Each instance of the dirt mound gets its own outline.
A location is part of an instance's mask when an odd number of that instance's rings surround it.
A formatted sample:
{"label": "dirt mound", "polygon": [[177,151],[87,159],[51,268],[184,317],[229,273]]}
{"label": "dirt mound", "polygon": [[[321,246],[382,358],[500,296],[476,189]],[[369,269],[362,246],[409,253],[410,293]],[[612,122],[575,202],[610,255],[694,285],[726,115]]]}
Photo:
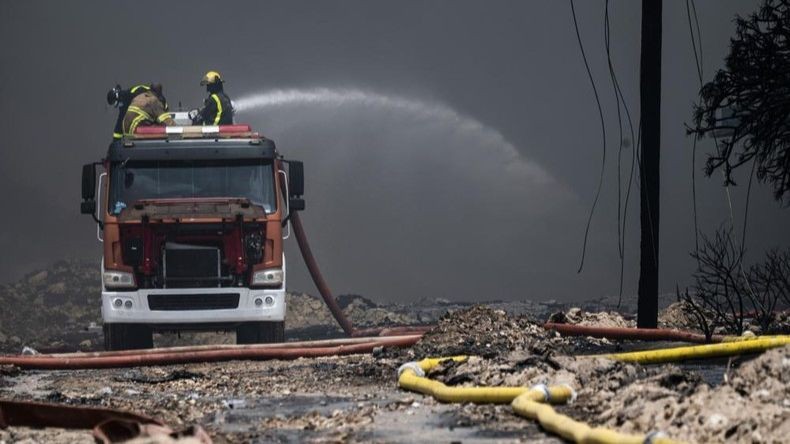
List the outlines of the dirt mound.
{"label": "dirt mound", "polygon": [[588,326],[609,327],[636,327],[635,321],[625,319],[622,314],[612,311],[590,312],[584,311],[580,308],[574,307],[565,312],[556,312],[549,317],[549,322],[572,324]]}
{"label": "dirt mound", "polygon": [[790,406],[787,401],[790,394],[790,347],[769,351],[736,369],[727,382],[713,389],[701,383],[685,394],[673,384],[663,387],[652,379],[629,386],[608,403],[600,418],[604,423],[628,431],[661,430],[675,438],[695,442],[732,442],[749,443],[754,442],[777,443],[785,442],[790,433]]}
{"label": "dirt mound", "polygon": [[[360,328],[385,326],[390,325],[409,325],[419,323],[417,318],[395,306],[381,306],[368,299],[358,295],[342,295],[337,298],[338,302],[346,316],[348,316],[354,326]],[[324,329],[330,332],[340,333],[341,329],[324,302],[320,297],[302,293],[289,293],[286,297],[287,312],[286,317],[286,329],[290,330],[311,329]]]}
{"label": "dirt mound", "polygon": [[786,408],[790,410],[790,346],[770,351],[753,360],[742,365],[734,374],[729,377],[729,384],[741,395],[751,400],[768,401]]}
{"label": "dirt mound", "polygon": [[91,261],[70,260],[57,262],[47,269],[31,273],[14,283],[0,286],[0,300],[4,307],[14,307],[10,309],[0,310],[0,350],[19,352],[23,345],[39,348],[53,349],[78,348],[81,342],[84,349],[93,349],[96,332],[87,331],[91,323],[100,325],[100,280],[98,264]]}
{"label": "dirt mound", "polygon": [[671,304],[659,312],[658,321],[659,328],[667,328],[688,331],[700,331],[699,323],[692,313],[692,309],[688,307],[686,302],[678,301]]}
{"label": "dirt mound", "polygon": [[448,313],[439,320],[437,327],[427,333],[413,349],[415,357],[462,355],[472,355],[486,357],[500,356],[516,350],[533,350],[548,349],[553,340],[557,338],[555,334],[546,330],[525,316],[509,316],[504,310],[495,310],[485,306],[479,305],[466,309],[458,310]]}
{"label": "dirt mound", "polygon": [[[598,426],[606,426],[619,431],[642,434],[660,430],[675,439],[691,442],[785,442],[790,429],[790,347],[769,351],[730,372],[723,383],[713,388],[704,382],[700,374],[675,365],[647,366],[617,362],[602,358],[582,357],[581,348],[592,340],[583,338],[560,338],[524,317],[511,317],[504,312],[479,306],[450,313],[413,348],[413,358],[462,354],[473,356],[463,363],[448,361],[433,370],[429,376],[451,386],[531,386],[537,384],[569,384],[577,390],[578,401],[563,409],[571,416]],[[623,326],[624,320],[615,316],[592,314],[571,310],[569,318],[573,321],[608,325]],[[465,406],[460,414],[474,424],[492,415],[491,406]]]}
{"label": "dirt mound", "polygon": [[[704,383],[700,375],[674,365],[646,366],[622,363],[600,358],[575,357],[548,354],[538,355],[519,348],[488,358],[475,356],[462,363],[447,362],[433,371],[430,376],[449,385],[472,386],[531,386],[537,384],[569,384],[577,390],[578,398],[575,403],[564,409],[570,416],[597,426],[605,426],[619,431],[640,434],[661,431],[676,439],[689,442],[747,442],[784,443],[790,428],[790,347],[767,352],[736,369],[725,383],[713,388]],[[468,406],[461,412],[474,422],[490,414],[491,406]],[[557,345],[556,340],[543,343]],[[554,350],[563,348],[561,343]]]}

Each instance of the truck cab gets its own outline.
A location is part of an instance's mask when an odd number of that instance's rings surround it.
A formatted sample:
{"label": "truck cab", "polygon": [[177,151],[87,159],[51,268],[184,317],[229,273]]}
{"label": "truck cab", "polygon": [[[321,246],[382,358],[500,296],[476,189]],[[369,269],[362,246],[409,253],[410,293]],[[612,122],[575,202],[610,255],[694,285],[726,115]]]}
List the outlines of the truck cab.
{"label": "truck cab", "polygon": [[220,126],[151,126],[138,128],[135,134],[112,142],[104,159],[83,166],[81,212],[92,216],[97,225],[97,236],[103,247],[101,271],[102,281],[101,309],[104,325],[105,349],[116,350],[153,347],[153,331],[212,330],[235,330],[238,344],[284,341],[286,269],[283,241],[290,233],[288,222],[290,212],[304,209],[302,162],[283,160],[272,141],[255,132],[247,125]]}

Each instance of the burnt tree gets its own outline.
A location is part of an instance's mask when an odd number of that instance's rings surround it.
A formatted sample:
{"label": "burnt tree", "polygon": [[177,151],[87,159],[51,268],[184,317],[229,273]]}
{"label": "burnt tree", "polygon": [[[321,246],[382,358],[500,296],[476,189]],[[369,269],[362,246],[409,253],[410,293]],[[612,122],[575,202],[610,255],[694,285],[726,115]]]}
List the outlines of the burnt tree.
{"label": "burnt tree", "polygon": [[688,129],[698,137],[708,134],[716,137],[716,150],[708,155],[705,174],[710,175],[717,170],[723,170],[726,184],[734,184],[733,171],[745,164],[753,161],[758,180],[772,187],[775,198],[786,205],[790,203],[790,0],[766,0],[757,12],[747,17],[736,16],[736,32],[730,43],[730,52],[726,59],[725,67],[717,72],[714,78],[700,89],[700,102],[694,108],[694,128]]}

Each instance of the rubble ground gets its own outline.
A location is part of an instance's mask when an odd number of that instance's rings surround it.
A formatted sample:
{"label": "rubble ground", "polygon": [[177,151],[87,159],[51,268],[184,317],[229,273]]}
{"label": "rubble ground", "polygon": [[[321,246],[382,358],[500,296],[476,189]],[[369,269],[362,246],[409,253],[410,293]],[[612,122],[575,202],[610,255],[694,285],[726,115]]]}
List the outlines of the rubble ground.
{"label": "rubble ground", "polygon": [[[480,307],[465,313],[457,313],[441,321],[438,329],[425,337],[426,344],[420,343],[416,347],[456,347],[459,352],[481,346],[486,350],[495,349],[495,353],[476,353],[464,363],[448,361],[428,375],[450,385],[473,386],[531,386],[537,384],[568,384],[576,389],[578,397],[574,404],[563,409],[569,415],[597,426],[605,426],[625,432],[645,434],[657,430],[666,433],[671,437],[689,442],[750,442],[782,443],[790,433],[790,347],[774,349],[730,369],[721,365],[720,372],[727,374],[722,383],[715,386],[706,383],[700,374],[676,365],[645,366],[622,363],[600,358],[582,357],[572,351],[577,346],[571,338],[561,338],[525,325],[519,325],[519,320],[505,322],[507,315]],[[502,412],[500,407],[467,405],[462,412],[471,420],[498,416]],[[465,331],[462,343],[456,343],[456,332]],[[450,334],[435,336],[444,327]]]}
{"label": "rubble ground", "polygon": [[[397,386],[397,369],[402,363],[429,356],[472,355],[465,363],[445,362],[428,376],[450,385],[522,386],[568,383],[578,391],[578,400],[557,410],[580,420],[626,432],[645,433],[659,429],[674,438],[694,442],[782,442],[790,430],[790,348],[773,350],[729,369],[719,364],[713,365],[728,376],[716,387],[705,383],[699,374],[674,365],[646,366],[620,363],[598,358],[576,357],[580,350],[607,350],[624,346],[590,338],[566,338],[545,330],[525,316],[514,316],[482,305],[448,313],[420,342],[410,349],[386,349],[373,354],[287,361],[239,361],[125,369],[62,371],[22,371],[8,367],[0,370],[0,397],[119,408],[154,416],[177,429],[196,423],[204,427],[216,442],[410,442],[416,440],[484,442],[563,442],[543,433],[535,423],[515,416],[507,405],[446,405],[421,395],[402,391]],[[60,435],[51,430],[13,428],[0,432],[0,441],[90,442],[90,432],[70,432]]]}
{"label": "rubble ground", "polygon": [[[175,429],[199,423],[218,442],[411,442],[415,441],[512,442],[564,442],[541,431],[537,424],[514,415],[508,405],[449,405],[397,388],[397,369],[402,363],[427,357],[469,355],[467,362],[442,364],[429,375],[449,385],[521,386],[568,383],[578,391],[578,400],[557,410],[581,421],[626,432],[643,433],[659,430],[674,438],[694,442],[783,442],[790,432],[790,348],[772,350],[757,357],[655,366],[625,364],[583,355],[669,346],[665,344],[562,336],[541,326],[542,320],[614,327],[633,327],[633,318],[592,302],[571,309],[552,302],[490,303],[487,307],[429,299],[409,305],[378,304],[359,295],[339,296],[340,306],[359,328],[400,324],[433,324],[437,325],[411,348],[377,350],[374,354],[287,361],[239,361],[139,368],[67,371],[26,371],[11,367],[0,367],[0,398],[113,407],[157,417]],[[63,260],[44,270],[29,274],[16,283],[0,285],[0,300],[19,309],[0,311],[0,351],[16,353],[25,345],[44,351],[96,350],[102,348],[96,264]],[[342,333],[321,300],[313,295],[289,292],[286,334],[290,340],[336,337]],[[16,428],[0,430],[0,442],[94,442],[88,431]],[[235,342],[234,333],[156,334],[156,346]],[[660,313],[661,326],[685,329],[696,328],[677,302]]]}

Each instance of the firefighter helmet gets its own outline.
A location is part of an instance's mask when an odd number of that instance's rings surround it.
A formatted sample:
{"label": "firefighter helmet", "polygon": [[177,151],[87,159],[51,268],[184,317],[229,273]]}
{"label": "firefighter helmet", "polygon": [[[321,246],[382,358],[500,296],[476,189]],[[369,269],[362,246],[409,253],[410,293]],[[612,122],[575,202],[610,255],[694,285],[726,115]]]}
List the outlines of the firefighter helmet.
{"label": "firefighter helmet", "polygon": [[220,83],[224,83],[219,73],[215,71],[208,71],[204,76],[200,84],[203,86],[210,85],[214,85]]}

